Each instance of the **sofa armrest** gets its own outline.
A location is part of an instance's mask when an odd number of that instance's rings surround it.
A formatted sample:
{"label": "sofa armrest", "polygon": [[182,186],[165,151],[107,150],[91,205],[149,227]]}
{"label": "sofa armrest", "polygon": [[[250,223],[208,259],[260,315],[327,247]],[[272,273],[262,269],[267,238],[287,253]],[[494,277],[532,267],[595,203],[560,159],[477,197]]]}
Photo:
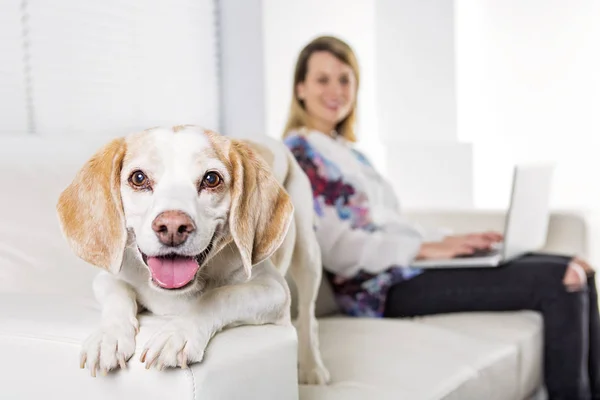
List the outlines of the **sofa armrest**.
{"label": "sofa armrest", "polygon": [[[405,212],[405,216],[410,220],[428,229],[439,227],[447,228],[456,233],[463,233],[490,230],[504,231],[504,227],[506,212],[497,210],[466,210],[438,211],[412,210]],[[589,257],[589,234],[586,214],[573,211],[559,211],[551,213],[547,240],[543,250],[551,253],[574,254],[585,257]]]}
{"label": "sofa armrest", "polygon": [[129,360],[127,370],[114,372],[105,377],[92,378],[87,371],[78,368],[80,344],[100,323],[100,314],[94,303],[66,297],[2,293],[0,297],[0,352],[2,359],[0,375],[5,378],[0,386],[0,399],[28,399],[47,398],[50,393],[52,398],[119,399],[157,399],[166,398],[189,399],[298,399],[297,372],[297,344],[295,328],[270,325],[239,327],[225,330],[215,336],[209,345],[203,363],[191,365],[189,369],[147,370],[139,360],[141,350],[151,335],[165,320],[157,317],[144,315],[140,318],[141,328],[136,341],[136,354]]}

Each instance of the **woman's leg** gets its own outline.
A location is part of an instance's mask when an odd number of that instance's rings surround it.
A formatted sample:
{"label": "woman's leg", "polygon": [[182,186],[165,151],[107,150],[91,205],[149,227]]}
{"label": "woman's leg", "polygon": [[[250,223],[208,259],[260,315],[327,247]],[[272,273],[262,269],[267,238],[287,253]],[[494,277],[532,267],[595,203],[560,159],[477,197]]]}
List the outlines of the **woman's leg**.
{"label": "woman's leg", "polygon": [[590,313],[589,318],[589,354],[588,365],[592,395],[592,399],[600,399],[600,315],[598,307],[598,298],[594,272],[588,276],[589,308]]}
{"label": "woman's leg", "polygon": [[600,399],[600,315],[598,307],[598,298],[595,277],[595,272],[589,263],[577,257],[570,259],[569,267],[576,267],[570,269],[565,275],[563,282],[570,290],[577,290],[581,281],[587,284],[589,299],[589,327],[588,338],[589,342],[588,359],[588,367],[592,399]]}
{"label": "woman's leg", "polygon": [[505,311],[529,309],[541,312],[544,319],[545,381],[550,399],[589,399],[591,395],[590,382],[588,371],[588,337],[591,327],[589,323],[590,313],[588,287],[584,284],[577,290],[567,290],[563,283],[570,258],[541,255],[530,255],[497,268],[475,268],[430,270],[412,279],[393,286],[387,295],[385,317],[405,317],[443,313],[473,311]]}

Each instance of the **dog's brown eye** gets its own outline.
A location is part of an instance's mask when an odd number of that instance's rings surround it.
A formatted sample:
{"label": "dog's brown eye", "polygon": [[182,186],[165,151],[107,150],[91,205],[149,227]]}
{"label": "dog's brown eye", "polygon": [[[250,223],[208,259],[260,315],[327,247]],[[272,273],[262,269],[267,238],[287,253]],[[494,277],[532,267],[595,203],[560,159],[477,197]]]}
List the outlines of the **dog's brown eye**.
{"label": "dog's brown eye", "polygon": [[138,170],[133,172],[130,178],[131,183],[135,186],[139,187],[143,187],[148,181],[148,179],[146,175],[141,171]]}
{"label": "dog's brown eye", "polygon": [[221,183],[221,179],[219,175],[217,173],[213,172],[208,172],[204,177],[203,181],[205,186],[209,188],[213,188],[217,186]]}

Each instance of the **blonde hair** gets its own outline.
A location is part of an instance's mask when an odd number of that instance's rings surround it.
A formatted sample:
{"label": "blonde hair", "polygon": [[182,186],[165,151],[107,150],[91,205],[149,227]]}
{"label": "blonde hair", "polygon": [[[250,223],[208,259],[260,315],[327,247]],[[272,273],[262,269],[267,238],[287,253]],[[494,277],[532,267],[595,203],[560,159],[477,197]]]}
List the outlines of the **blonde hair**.
{"label": "blonde hair", "polygon": [[[298,98],[297,91],[297,87],[299,83],[304,82],[308,71],[308,62],[312,54],[316,52],[323,51],[328,52],[344,63],[351,67],[356,79],[356,91],[358,91],[359,83],[359,66],[355,55],[351,47],[345,42],[335,37],[329,36],[322,36],[313,40],[305,46],[299,54],[295,68],[293,87],[293,92],[290,110],[284,133],[284,138],[292,130],[308,126],[308,116],[303,104],[303,101]],[[341,121],[336,126],[336,133],[351,142],[356,142],[356,138],[354,127],[356,116],[356,104],[354,104],[349,114]]]}

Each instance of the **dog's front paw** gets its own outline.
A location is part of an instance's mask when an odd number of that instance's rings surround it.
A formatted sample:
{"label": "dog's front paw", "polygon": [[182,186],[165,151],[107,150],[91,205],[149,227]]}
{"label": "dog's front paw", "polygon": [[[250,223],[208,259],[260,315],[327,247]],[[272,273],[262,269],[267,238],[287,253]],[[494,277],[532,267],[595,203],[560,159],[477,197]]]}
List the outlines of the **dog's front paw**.
{"label": "dog's front paw", "polygon": [[133,356],[135,349],[135,336],[138,330],[138,320],[134,318],[130,321],[118,321],[106,324],[92,334],[84,341],[80,355],[80,367],[83,368],[87,367],[94,378],[98,369],[103,376],[119,365],[122,369],[126,369],[126,362]]}
{"label": "dog's front paw", "polygon": [[144,348],[140,361],[146,363],[146,370],[154,366],[161,371],[164,367],[176,367],[187,368],[188,364],[199,362],[203,360],[205,350],[211,336],[205,327],[198,323],[192,320],[180,319],[168,323],[152,336]]}

